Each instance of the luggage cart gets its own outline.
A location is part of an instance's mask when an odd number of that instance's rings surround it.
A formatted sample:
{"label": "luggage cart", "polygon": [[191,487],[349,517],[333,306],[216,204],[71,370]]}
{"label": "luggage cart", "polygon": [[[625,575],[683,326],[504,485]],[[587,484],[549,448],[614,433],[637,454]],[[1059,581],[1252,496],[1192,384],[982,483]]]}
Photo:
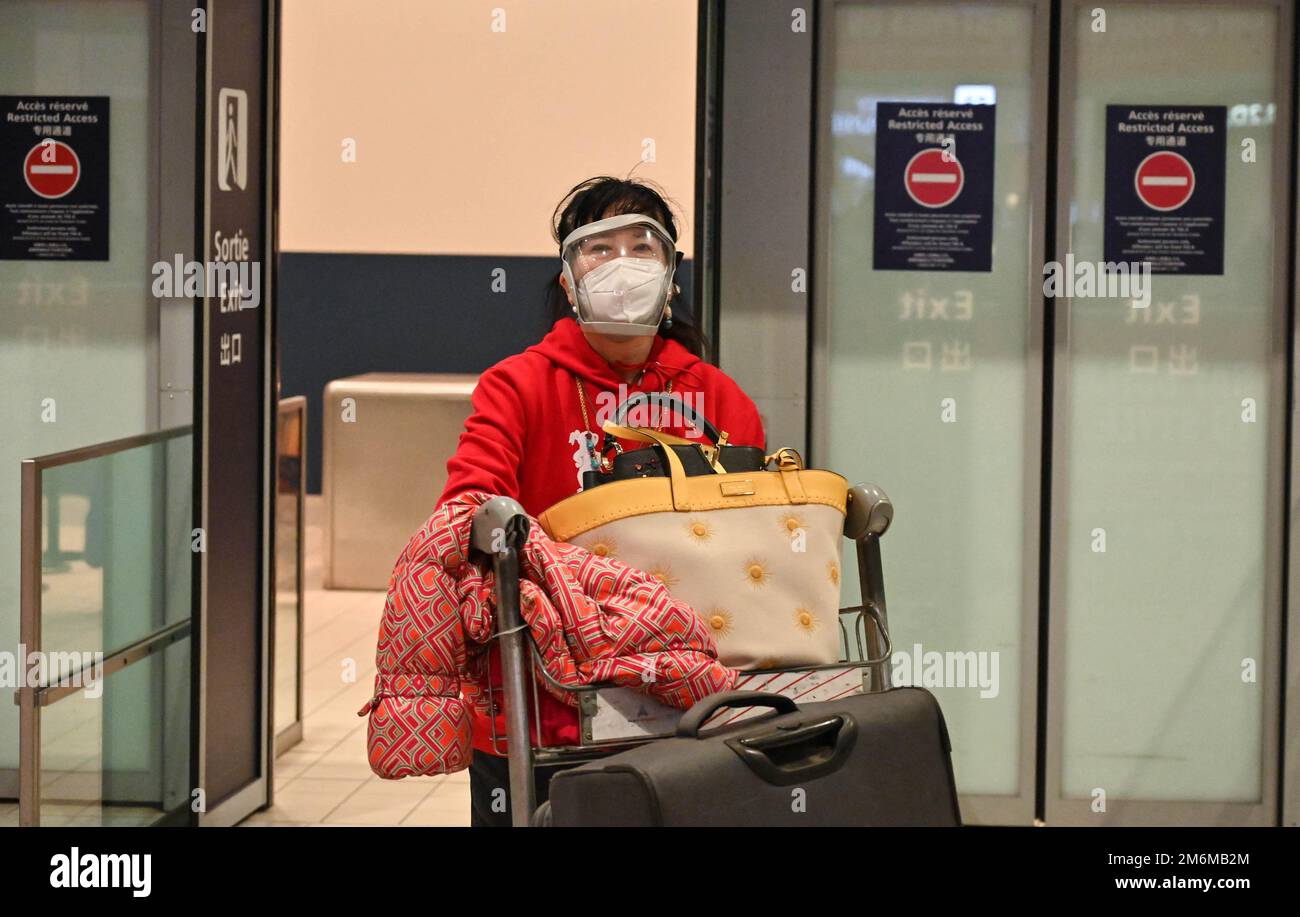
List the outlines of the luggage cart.
{"label": "luggage cart", "polygon": [[[504,699],[506,724],[505,747],[496,733],[496,716],[491,716],[493,750],[508,757],[512,824],[518,828],[531,825],[535,809],[534,768],[545,765],[585,763],[673,733],[682,712],[632,688],[603,683],[574,688],[559,685],[546,671],[520,611],[519,552],[527,538],[531,521],[517,500],[497,496],[478,507],[472,520],[472,548],[491,557],[495,576],[497,618],[495,638],[500,643],[501,687],[488,689],[494,714]],[[744,672],[734,688],[783,694],[807,702],[828,700],[848,694],[884,691],[890,687],[889,661],[891,656],[879,541],[893,520],[893,507],[884,491],[872,484],[857,484],[848,489],[844,535],[855,542],[862,604],[840,610],[839,623],[846,658],[834,665]],[[580,742],[574,746],[531,746],[529,722],[540,722],[538,687],[533,670],[554,687],[577,695]],[[718,726],[763,713],[766,707],[722,710],[708,723]]]}

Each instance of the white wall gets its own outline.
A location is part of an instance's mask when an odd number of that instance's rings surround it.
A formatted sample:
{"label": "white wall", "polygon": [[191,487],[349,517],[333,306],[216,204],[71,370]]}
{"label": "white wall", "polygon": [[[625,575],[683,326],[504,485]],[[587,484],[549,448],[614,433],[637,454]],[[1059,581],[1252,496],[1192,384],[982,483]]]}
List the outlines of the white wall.
{"label": "white wall", "polygon": [[[596,173],[655,179],[690,214],[694,197],[697,3],[687,0],[284,0],[281,85],[280,245],[284,251],[450,254],[554,255],[548,220],[565,190]],[[690,257],[693,225],[679,225],[682,250]],[[356,163],[346,163],[341,156],[346,137],[356,141]],[[654,141],[655,161],[641,163],[645,139]]]}

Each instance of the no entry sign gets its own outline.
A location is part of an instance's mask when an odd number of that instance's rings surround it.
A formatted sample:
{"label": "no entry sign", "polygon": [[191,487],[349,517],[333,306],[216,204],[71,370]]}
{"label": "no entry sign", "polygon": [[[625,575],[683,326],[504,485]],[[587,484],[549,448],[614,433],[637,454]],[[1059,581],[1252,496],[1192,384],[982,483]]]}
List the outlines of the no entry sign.
{"label": "no entry sign", "polygon": [[1221,275],[1224,271],[1224,231],[1226,155],[1226,108],[1222,106],[1168,106],[1110,105],[1106,108],[1104,258],[1105,262],[1149,263],[1154,274]]}
{"label": "no entry sign", "polygon": [[110,98],[103,96],[75,97],[59,96],[0,96],[0,260],[109,261],[109,202]]}
{"label": "no entry sign", "polygon": [[953,202],[961,192],[965,182],[964,171],[958,159],[941,148],[924,149],[911,158],[905,170],[904,179],[906,189],[910,197],[922,206],[930,208],[944,207]]}
{"label": "no entry sign", "polygon": [[1140,199],[1149,207],[1158,211],[1171,211],[1182,207],[1190,198],[1195,186],[1195,176],[1193,168],[1186,158],[1174,152],[1163,151],[1151,154],[1142,161],[1135,173],[1135,188]]}
{"label": "no entry sign", "polygon": [[876,145],[873,238],[873,269],[878,270],[931,271],[991,271],[994,155],[996,106],[922,102],[878,102],[876,110]]}
{"label": "no entry sign", "polygon": [[43,198],[50,199],[62,198],[75,188],[80,178],[81,169],[79,160],[74,150],[65,143],[48,138],[34,146],[28,154],[24,163],[24,174],[28,187],[36,194]]}

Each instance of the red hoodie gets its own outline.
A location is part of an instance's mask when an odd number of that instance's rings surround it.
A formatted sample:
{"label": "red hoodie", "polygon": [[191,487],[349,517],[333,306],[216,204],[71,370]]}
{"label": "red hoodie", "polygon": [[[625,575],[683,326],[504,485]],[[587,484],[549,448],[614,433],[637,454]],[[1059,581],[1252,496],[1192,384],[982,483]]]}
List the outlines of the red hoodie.
{"label": "red hoodie", "polygon": [[[628,383],[590,346],[575,319],[560,318],[541,342],[483,372],[472,397],[473,411],[448,466],[448,481],[438,505],[463,492],[477,490],[514,497],[532,517],[579,490],[578,459],[587,453],[577,434],[586,429],[603,437],[599,427],[613,405],[634,393],[663,391],[668,385],[728,436],[728,444],[766,447],[762,422],[753,401],[721,370],[700,360],[679,343],[656,336],[641,376]],[[540,695],[541,743],[548,745],[578,744],[577,711],[541,691]],[[473,744],[476,749],[492,752],[490,719],[474,714]],[[683,427],[675,413],[663,431],[699,441],[699,432]],[[496,646],[491,651],[491,684],[501,684]],[[589,423],[584,423],[575,376],[583,382]],[[505,716],[498,715],[497,734],[505,740]],[[645,444],[623,441],[624,449],[643,448]]]}

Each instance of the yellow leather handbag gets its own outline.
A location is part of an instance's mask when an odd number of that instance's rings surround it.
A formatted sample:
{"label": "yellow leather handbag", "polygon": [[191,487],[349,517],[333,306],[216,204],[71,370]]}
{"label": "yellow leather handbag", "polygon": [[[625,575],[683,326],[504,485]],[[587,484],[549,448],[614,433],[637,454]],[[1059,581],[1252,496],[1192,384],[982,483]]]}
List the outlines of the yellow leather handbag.
{"label": "yellow leather handbag", "polygon": [[774,470],[727,473],[707,447],[698,444],[716,473],[688,476],[674,447],[686,441],[650,429],[619,426],[607,421],[603,429],[623,439],[654,444],[667,463],[669,475],[613,481],[567,498],[542,513],[538,521],[553,540],[571,543],[651,573],[663,582],[672,596],[689,604],[710,627],[724,664],[745,670],[833,664],[841,659],[838,614],[840,594],[840,553],[848,486],[844,477],[829,471],[805,469],[796,451],[784,448],[767,457]]}

